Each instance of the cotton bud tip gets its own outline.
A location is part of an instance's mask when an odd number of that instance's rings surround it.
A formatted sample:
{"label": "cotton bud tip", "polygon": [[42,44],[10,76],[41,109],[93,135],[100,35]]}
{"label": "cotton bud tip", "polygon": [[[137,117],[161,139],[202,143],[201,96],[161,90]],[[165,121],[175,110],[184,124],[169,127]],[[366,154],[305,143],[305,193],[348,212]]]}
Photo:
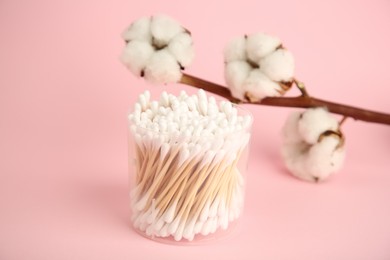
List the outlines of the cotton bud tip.
{"label": "cotton bud tip", "polygon": [[120,57],[121,62],[137,77],[144,77],[148,81],[159,84],[164,83],[178,82],[181,79],[182,73],[181,71],[190,65],[194,57],[194,52],[192,39],[190,33],[174,19],[164,15],[158,15],[151,17],[144,17],[135,21],[122,33],[122,37],[125,41],[126,45]]}
{"label": "cotton bud tip", "polygon": [[292,54],[287,50],[282,47],[281,42],[278,38],[262,33],[258,33],[252,35],[240,37],[233,40],[226,46],[224,54],[225,66],[225,79],[228,87],[234,97],[243,100],[248,100],[251,102],[256,102],[266,97],[275,97],[283,95],[289,88],[293,80],[294,70],[294,60]]}
{"label": "cotton bud tip", "polygon": [[282,131],[283,142],[282,151],[282,156],[287,169],[295,176],[303,180],[314,182],[323,181],[341,169],[345,156],[345,148],[344,137],[339,128],[339,124],[329,113],[325,108],[311,108],[303,112],[295,112],[290,115],[284,125]]}

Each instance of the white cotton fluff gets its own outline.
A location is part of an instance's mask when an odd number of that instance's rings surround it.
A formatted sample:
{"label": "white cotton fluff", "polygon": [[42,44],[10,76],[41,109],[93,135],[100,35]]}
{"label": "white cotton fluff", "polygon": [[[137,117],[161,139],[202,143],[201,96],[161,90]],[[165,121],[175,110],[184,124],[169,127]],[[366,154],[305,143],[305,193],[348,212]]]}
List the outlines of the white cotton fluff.
{"label": "white cotton fluff", "polygon": [[277,38],[263,33],[255,33],[257,34],[250,35],[247,37],[246,42],[246,52],[248,57],[251,61],[256,63],[260,62],[260,60],[269,54],[275,51],[277,47],[281,45],[281,41]]}
{"label": "white cotton fluff", "polygon": [[341,169],[345,156],[345,147],[338,147],[340,140],[338,137],[330,135],[323,138],[319,143],[310,146],[303,142],[294,144],[286,144],[283,146],[282,153],[286,167],[294,176],[307,181],[316,182],[324,180]]}
{"label": "white cotton fluff", "polygon": [[126,46],[121,55],[120,59],[125,66],[138,77],[145,75],[145,79],[155,83],[163,83],[178,82],[182,75],[181,70],[190,65],[194,57],[194,53],[192,39],[190,33],[185,30],[176,20],[164,15],[160,15],[152,17],[144,17],[135,21],[123,32],[122,37],[126,42]]}
{"label": "white cotton fluff", "polygon": [[295,143],[284,143],[281,150],[284,163],[286,167],[292,175],[304,180],[309,181],[315,181],[315,179],[312,175],[307,173],[305,165],[305,156],[304,152],[309,151],[307,150],[311,148],[306,143],[302,142]]}
{"label": "white cotton fluff", "polygon": [[174,57],[166,50],[161,50],[153,54],[147,65],[145,69],[145,78],[149,81],[153,83],[163,83],[176,82],[180,80],[181,76],[181,72],[180,67]]}
{"label": "white cotton fluff", "polygon": [[299,131],[298,125],[301,117],[302,113],[298,111],[294,111],[288,116],[286,121],[282,129],[282,134],[283,142],[286,143],[300,143],[304,140],[303,139]]}
{"label": "white cotton fluff", "polygon": [[248,99],[253,102],[258,101],[266,97],[282,96],[285,91],[280,84],[293,81],[294,65],[294,60],[290,52],[282,48],[277,48],[281,46],[281,42],[278,38],[262,33],[258,33],[251,35],[233,39],[225,48],[224,52],[225,68],[225,79],[228,87],[232,95],[237,98],[244,101]]}
{"label": "white cotton fluff", "polygon": [[344,159],[345,155],[345,151],[344,147],[338,148],[340,142],[340,138],[333,135],[323,137],[320,142],[312,147],[309,151],[306,163],[307,170],[311,175],[316,177],[322,180],[326,178],[331,174],[338,171],[342,166]]}
{"label": "white cotton fluff", "polygon": [[274,52],[268,55],[263,59],[260,60],[260,67],[265,74],[271,79],[275,81],[283,82],[287,82],[291,81],[294,75],[294,59],[292,53],[285,49],[279,49]]}
{"label": "white cotton fluff", "polygon": [[243,84],[249,75],[251,70],[251,67],[247,62],[243,61],[234,61],[225,65],[225,79],[228,85],[233,96],[241,100],[244,100],[244,96],[245,94],[242,88]]}
{"label": "white cotton fluff", "polygon": [[[292,113],[288,118],[282,130],[283,143],[282,150],[282,157],[287,168],[294,176],[307,181],[319,181],[325,179],[339,170],[342,166],[345,156],[345,150],[342,138],[335,134],[319,136],[323,133],[330,130],[335,131],[333,123],[328,124],[328,129],[318,125],[318,121],[313,118],[318,114],[318,119],[330,122],[329,118],[330,116],[326,110],[322,108],[315,108],[309,109],[303,113],[297,112]],[[311,142],[317,134],[320,129],[324,129],[317,137],[315,141]],[[300,128],[302,121],[306,127],[303,129]],[[309,142],[306,139],[310,135]],[[326,113],[325,117],[322,112]],[[311,130],[308,129],[312,126]]]}
{"label": "white cotton fluff", "polygon": [[258,69],[252,69],[248,77],[246,79],[243,84],[243,89],[251,95],[260,100],[268,96],[278,96],[279,94],[278,90],[282,90],[281,89],[280,85],[271,80]]}
{"label": "white cotton fluff", "polygon": [[181,33],[177,35],[176,35],[169,44],[168,47],[169,50],[180,64],[181,66],[185,67],[189,65],[190,65],[193,60],[194,56],[194,50],[192,46],[192,40],[191,36],[187,33]]}
{"label": "white cotton fluff", "polygon": [[166,45],[171,41],[173,37],[182,32],[184,32],[184,28],[181,26],[179,22],[168,16],[164,15],[156,15],[158,16],[153,16],[151,22],[151,31],[154,39],[161,45]]}
{"label": "white cotton fluff", "polygon": [[140,40],[149,41],[151,38],[151,33],[149,29],[150,27],[150,18],[146,17],[142,17],[131,24],[122,34],[122,38],[126,41],[136,40]]}
{"label": "white cotton fluff", "polygon": [[238,60],[245,61],[246,59],[246,38],[244,37],[237,37],[229,42],[226,46],[224,50],[224,58],[225,62],[240,61]]}
{"label": "white cotton fluff", "polygon": [[150,59],[154,52],[154,50],[151,45],[144,41],[134,40],[128,43],[123,51],[122,55],[120,57],[121,62],[136,76],[140,76],[142,71],[143,71]]}
{"label": "white cotton fluff", "polygon": [[309,144],[313,144],[317,142],[321,134],[328,130],[335,131],[338,129],[338,121],[330,115],[328,111],[324,108],[320,107],[309,109],[303,113],[299,121],[298,126],[299,132],[304,140]]}

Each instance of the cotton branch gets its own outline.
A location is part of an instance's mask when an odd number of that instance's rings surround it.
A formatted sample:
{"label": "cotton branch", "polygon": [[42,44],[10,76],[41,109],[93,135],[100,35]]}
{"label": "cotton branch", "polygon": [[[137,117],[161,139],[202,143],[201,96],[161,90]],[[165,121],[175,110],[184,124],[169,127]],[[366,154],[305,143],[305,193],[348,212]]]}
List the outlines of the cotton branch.
{"label": "cotton branch", "polygon": [[180,82],[184,84],[203,89],[207,91],[225,98],[234,103],[261,105],[271,106],[288,107],[306,108],[321,107],[326,107],[330,112],[352,118],[358,120],[375,123],[390,125],[390,114],[372,111],[364,109],[336,103],[309,96],[285,97],[268,97],[256,102],[242,101],[233,97],[229,89],[221,85],[204,80],[188,74],[183,74]]}

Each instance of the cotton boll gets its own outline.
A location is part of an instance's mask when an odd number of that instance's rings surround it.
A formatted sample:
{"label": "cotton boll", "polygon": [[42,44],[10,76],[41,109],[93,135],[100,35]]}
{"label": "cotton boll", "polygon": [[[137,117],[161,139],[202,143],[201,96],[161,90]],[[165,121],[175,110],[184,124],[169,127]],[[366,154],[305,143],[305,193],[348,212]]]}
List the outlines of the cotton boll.
{"label": "cotton boll", "polygon": [[297,143],[304,141],[303,140],[299,131],[298,126],[302,113],[297,111],[295,111],[289,115],[282,129],[282,138],[284,143],[289,143],[287,144],[294,143],[292,144]]}
{"label": "cotton boll", "polygon": [[258,69],[253,69],[250,73],[246,80],[245,80],[243,84],[243,88],[244,92],[249,92],[252,98],[257,99],[254,101],[258,101],[268,96],[280,96],[280,93],[277,91],[281,89],[282,88],[278,84],[273,81],[272,81],[266,76]]}
{"label": "cotton boll", "polygon": [[[280,96],[285,92],[279,83],[287,82],[291,82],[293,78],[294,68],[294,62],[292,54],[288,51],[284,49],[278,49],[282,42],[277,38],[263,33],[258,33],[245,37],[237,38],[230,42],[225,49],[224,54],[225,64],[225,79],[229,88],[233,96],[241,100],[248,99],[253,102],[257,101],[269,96]],[[234,64],[235,63],[241,64],[245,63],[246,66]]]}
{"label": "cotton boll", "polygon": [[191,63],[194,57],[194,51],[192,43],[192,39],[190,35],[187,33],[181,33],[177,35],[176,35],[169,44],[168,47],[169,50],[180,64],[181,66],[186,67]]}
{"label": "cotton boll", "polygon": [[150,41],[151,37],[150,28],[150,18],[148,17],[143,17],[135,21],[122,33],[122,37],[125,41],[140,40]]}
{"label": "cotton boll", "polygon": [[182,75],[180,67],[174,57],[166,50],[161,50],[153,54],[147,65],[145,69],[145,78],[153,83],[165,83],[178,82]]}
{"label": "cotton boll", "polygon": [[267,55],[274,51],[277,47],[281,45],[281,41],[277,38],[263,33],[256,33],[258,34],[249,35],[246,40],[246,49],[247,57],[253,62],[257,63],[263,58]]}
{"label": "cotton boll", "polygon": [[287,50],[283,49],[279,49],[260,60],[260,67],[263,72],[271,79],[275,81],[282,82],[288,82],[292,80],[294,73],[294,59],[292,53]]}
{"label": "cotton boll", "polygon": [[[288,169],[292,171],[296,168],[298,168],[294,165],[296,165],[301,161],[305,151],[309,151],[307,150],[310,149],[310,145],[306,144],[307,143],[300,141],[302,142],[290,143],[284,143],[282,147],[282,155],[285,163]],[[300,168],[303,168],[304,166],[302,163]]]}
{"label": "cotton boll", "polygon": [[224,58],[225,62],[237,61],[240,60],[245,61],[246,59],[246,41],[245,37],[239,37],[234,39],[228,43],[224,50]]}
{"label": "cotton boll", "polygon": [[309,144],[302,142],[294,143],[284,144],[282,148],[282,155],[287,169],[289,170],[291,174],[300,179],[312,182],[316,180],[308,171],[306,165],[306,153],[310,148]]}
{"label": "cotton boll", "polygon": [[134,40],[128,43],[122,53],[120,57],[121,62],[134,74],[137,76],[140,76],[146,65],[153,54],[154,50],[152,46],[148,43],[144,41]]}
{"label": "cotton boll", "polygon": [[151,29],[152,35],[157,44],[158,45],[162,46],[167,45],[172,38],[178,34],[182,32],[184,32],[184,28],[177,21],[170,17],[163,15],[152,16],[151,27]]}
{"label": "cotton boll", "polygon": [[251,67],[247,62],[243,61],[234,61],[227,64],[226,63],[225,70],[225,79],[229,88],[231,92],[234,97],[243,100],[244,98],[244,92],[242,88],[242,86],[247,77],[248,77],[251,70]]}
{"label": "cotton boll", "polygon": [[306,110],[302,115],[301,119],[299,120],[298,127],[300,133],[304,140],[309,143],[312,144],[316,143],[321,134],[328,130],[335,131],[338,129],[338,123],[336,119],[332,117],[326,109],[322,108],[312,108]]}
{"label": "cotton boll", "polygon": [[[301,179],[309,181],[316,181],[323,180],[339,170],[343,163],[345,155],[345,149],[343,145],[343,140],[340,134],[336,134],[339,132],[337,120],[331,117],[325,108],[311,108],[302,113],[296,112],[289,116],[282,130],[283,140],[282,155],[286,166],[293,175]],[[323,134],[329,131],[334,131],[334,134]]]}
{"label": "cotton boll", "polygon": [[337,136],[331,135],[325,137],[318,143],[313,146],[308,153],[306,164],[307,173],[314,177],[318,180],[322,180],[327,178],[332,174],[338,171],[342,166],[345,156],[345,151],[344,147],[338,147],[341,139]]}
{"label": "cotton boll", "polygon": [[159,83],[178,82],[181,78],[182,74],[180,69],[188,66],[192,62],[194,55],[191,36],[178,22],[171,18],[163,15],[159,15],[151,18],[142,18],[136,21],[123,33],[123,37],[128,43],[121,57],[121,61],[137,76],[145,76],[145,79],[154,83]]}

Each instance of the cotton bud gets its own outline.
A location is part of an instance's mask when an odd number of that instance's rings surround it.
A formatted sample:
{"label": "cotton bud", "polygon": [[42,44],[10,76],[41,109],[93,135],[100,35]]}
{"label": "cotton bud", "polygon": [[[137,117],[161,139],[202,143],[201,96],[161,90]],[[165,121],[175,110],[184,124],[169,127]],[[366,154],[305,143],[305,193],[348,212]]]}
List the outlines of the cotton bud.
{"label": "cotton bud", "polygon": [[258,101],[266,97],[282,96],[292,83],[294,72],[294,60],[292,54],[287,50],[282,47],[281,42],[278,38],[262,33],[258,33],[252,35],[240,37],[232,40],[226,47],[224,52],[225,66],[225,80],[233,96],[241,100]]}
{"label": "cotton bud", "polygon": [[163,83],[178,82],[181,78],[183,69],[191,64],[194,54],[192,39],[190,33],[175,20],[165,15],[160,15],[151,17],[144,17],[135,21],[122,33],[122,37],[127,44],[123,51],[120,58],[123,64],[135,75],[139,77],[145,77],[145,79],[153,83]]}
{"label": "cotton bud", "polygon": [[315,182],[323,180],[327,178],[339,170],[342,166],[345,156],[344,138],[339,129],[339,124],[329,113],[325,108],[312,108],[302,112],[296,112],[291,114],[284,125],[282,131],[283,142],[282,155],[287,169],[295,176],[303,180]]}

